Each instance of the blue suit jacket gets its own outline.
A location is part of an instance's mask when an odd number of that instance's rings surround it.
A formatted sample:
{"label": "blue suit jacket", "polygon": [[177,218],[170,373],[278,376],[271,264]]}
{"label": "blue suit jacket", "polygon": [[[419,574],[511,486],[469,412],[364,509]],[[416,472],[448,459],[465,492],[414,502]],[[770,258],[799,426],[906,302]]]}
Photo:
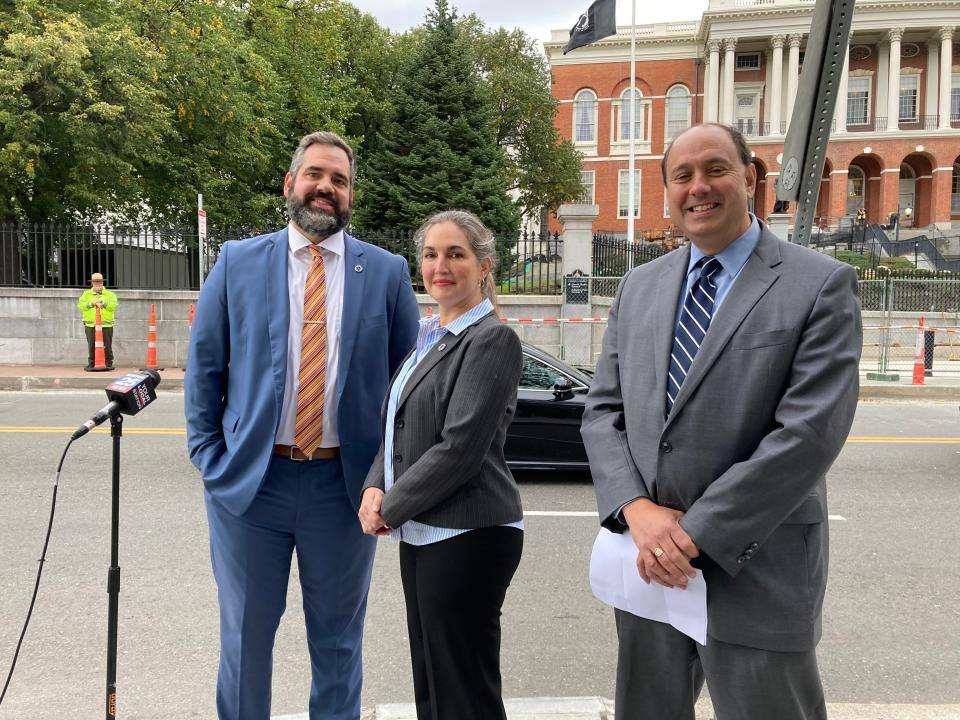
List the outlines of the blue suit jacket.
{"label": "blue suit jacket", "polygon": [[[275,233],[224,244],[214,267],[202,287],[192,330],[185,382],[185,410],[190,458],[202,475],[208,493],[234,514],[240,515],[249,507],[267,472],[281,412],[288,354],[289,306],[287,274],[288,232],[284,229]],[[345,482],[351,500],[357,505],[360,489],[381,441],[380,409],[391,377],[415,342],[419,315],[406,260],[344,234],[344,291],[337,387],[339,401],[337,423]]]}

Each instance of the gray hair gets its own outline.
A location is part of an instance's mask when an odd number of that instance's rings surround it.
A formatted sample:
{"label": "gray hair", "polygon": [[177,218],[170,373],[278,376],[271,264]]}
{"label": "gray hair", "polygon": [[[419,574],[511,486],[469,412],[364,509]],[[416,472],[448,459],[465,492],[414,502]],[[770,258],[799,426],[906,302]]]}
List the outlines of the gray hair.
{"label": "gray hair", "polygon": [[465,210],[449,210],[436,213],[428,218],[415,232],[414,237],[418,264],[422,262],[425,238],[430,228],[441,223],[450,222],[457,226],[465,235],[474,254],[480,262],[488,258],[491,263],[490,271],[486,274],[481,289],[482,296],[490,300],[499,315],[499,308],[496,295],[496,285],[494,277],[498,262],[494,235],[475,214]]}
{"label": "gray hair", "polygon": [[295,177],[302,165],[305,153],[311,145],[318,144],[336,147],[343,150],[347,156],[351,172],[351,184],[356,174],[355,158],[352,147],[341,137],[335,133],[328,131],[317,131],[304,136],[300,141],[292,157],[289,169],[289,174]]}
{"label": "gray hair", "polygon": [[683,135],[696,128],[700,128],[704,127],[709,128],[714,127],[719,128],[728,134],[732,143],[741,162],[744,167],[749,167],[752,162],[751,152],[744,135],[737,128],[720,123],[710,122],[691,126],[672,138],[670,145],[665,150],[661,162],[661,173],[663,182],[666,186],[667,180],[667,165],[670,151],[674,143]]}

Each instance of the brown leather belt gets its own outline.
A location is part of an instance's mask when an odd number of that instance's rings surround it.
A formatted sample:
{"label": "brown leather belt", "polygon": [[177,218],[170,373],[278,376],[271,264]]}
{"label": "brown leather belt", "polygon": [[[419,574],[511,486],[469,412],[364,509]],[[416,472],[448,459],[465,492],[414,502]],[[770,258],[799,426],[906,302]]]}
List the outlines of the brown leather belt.
{"label": "brown leather belt", "polygon": [[320,460],[326,460],[333,459],[339,456],[340,452],[339,447],[319,448],[314,451],[310,457],[304,454],[300,448],[296,446],[276,444],[273,448],[273,454],[278,455],[293,460],[301,461]]}

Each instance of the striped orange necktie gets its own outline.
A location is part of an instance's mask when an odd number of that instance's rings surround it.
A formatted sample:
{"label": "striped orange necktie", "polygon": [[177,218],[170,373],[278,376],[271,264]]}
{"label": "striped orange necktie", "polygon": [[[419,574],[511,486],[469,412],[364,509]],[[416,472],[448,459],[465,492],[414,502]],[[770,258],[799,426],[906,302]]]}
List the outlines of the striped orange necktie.
{"label": "striped orange necktie", "polygon": [[319,248],[311,243],[309,249],[313,257],[307,276],[304,291],[304,310],[295,429],[295,443],[305,455],[310,456],[321,444],[325,392],[327,348],[326,335],[326,289],[324,263]]}

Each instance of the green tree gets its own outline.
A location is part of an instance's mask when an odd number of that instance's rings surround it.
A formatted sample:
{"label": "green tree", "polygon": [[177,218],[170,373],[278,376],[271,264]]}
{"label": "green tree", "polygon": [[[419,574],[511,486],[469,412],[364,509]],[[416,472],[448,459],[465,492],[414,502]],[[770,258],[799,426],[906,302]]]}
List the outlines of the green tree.
{"label": "green tree", "polygon": [[163,148],[174,138],[173,119],[154,83],[163,63],[159,53],[109,11],[108,2],[64,3],[34,0],[24,0],[0,9],[0,219],[27,221],[86,222],[98,219],[106,212],[128,217],[140,213],[148,169],[163,157]]}
{"label": "green tree", "polygon": [[428,12],[422,39],[404,64],[393,92],[394,102],[389,124],[384,128],[381,150],[368,159],[362,170],[363,201],[357,207],[356,224],[364,230],[406,230],[416,227],[424,218],[439,210],[458,208],[474,211],[492,230],[501,233],[516,231],[519,223],[519,211],[509,196],[504,153],[497,143],[494,112],[478,73],[471,44],[459,26],[446,0],[436,0],[434,9]]}
{"label": "green tree", "polygon": [[495,109],[497,142],[507,152],[510,187],[518,192],[520,207],[526,215],[543,214],[579,196],[582,191],[580,179],[581,157],[570,141],[561,138],[554,123],[558,102],[551,93],[551,74],[546,60],[536,47],[535,41],[519,29],[509,30],[502,28],[491,31],[475,16],[471,14],[462,23],[463,30],[471,39],[476,52],[478,67]]}
{"label": "green tree", "polygon": [[261,228],[281,222],[283,205],[279,190],[289,152],[288,129],[293,113],[287,102],[289,86],[254,38],[249,37],[246,22],[252,4],[195,0],[180,0],[171,6],[169,0],[145,0],[130,7],[128,20],[162,58],[163,64],[154,80],[175,123],[176,135],[167,145],[162,160],[152,166],[146,193],[151,219],[158,222],[193,223],[197,193],[203,193],[206,211],[215,224],[230,224]]}

